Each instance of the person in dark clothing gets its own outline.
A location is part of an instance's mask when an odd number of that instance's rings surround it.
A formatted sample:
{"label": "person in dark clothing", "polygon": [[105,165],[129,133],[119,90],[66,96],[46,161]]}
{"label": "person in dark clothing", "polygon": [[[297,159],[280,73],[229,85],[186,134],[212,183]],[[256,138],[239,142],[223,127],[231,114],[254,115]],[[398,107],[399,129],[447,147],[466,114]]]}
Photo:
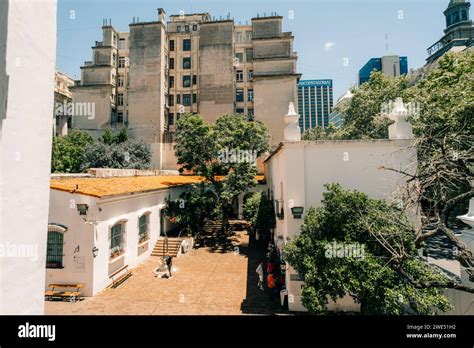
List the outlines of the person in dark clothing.
{"label": "person in dark clothing", "polygon": [[171,270],[172,268],[172,258],[168,253],[165,257],[165,261],[168,268],[169,276],[168,278],[171,278],[172,276]]}

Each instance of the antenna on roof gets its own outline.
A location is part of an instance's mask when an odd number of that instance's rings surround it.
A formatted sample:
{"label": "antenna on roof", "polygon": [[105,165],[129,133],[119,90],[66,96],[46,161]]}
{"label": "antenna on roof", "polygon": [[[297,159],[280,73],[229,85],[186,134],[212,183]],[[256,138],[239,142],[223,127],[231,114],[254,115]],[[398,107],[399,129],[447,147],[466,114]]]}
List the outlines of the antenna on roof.
{"label": "antenna on roof", "polygon": [[385,34],[386,46],[386,53],[388,53],[389,46],[388,41],[388,33]]}

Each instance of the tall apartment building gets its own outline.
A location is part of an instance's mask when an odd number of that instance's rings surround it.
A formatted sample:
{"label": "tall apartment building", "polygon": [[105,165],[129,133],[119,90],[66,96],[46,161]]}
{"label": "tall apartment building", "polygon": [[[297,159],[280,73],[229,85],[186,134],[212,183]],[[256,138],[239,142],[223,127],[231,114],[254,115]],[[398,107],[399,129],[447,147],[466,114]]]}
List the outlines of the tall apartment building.
{"label": "tall apartment building", "polygon": [[271,136],[271,145],[275,146],[282,140],[285,123],[281,110],[286,110],[289,101],[297,102],[297,83],[301,75],[296,72],[297,57],[293,49],[293,35],[282,31],[282,17],[276,15],[252,18],[250,25],[236,25],[232,19],[216,20],[206,13],[171,15],[165,24],[165,11],[158,8],[158,20],[151,22],[135,22],[129,25],[130,32],[119,32],[108,22],[104,22],[102,40],[93,46],[93,60],[84,63],[81,79],[72,88],[74,102],[95,102],[95,118],[74,116],[73,127],[89,131],[94,137],[99,137],[105,128],[126,126],[131,137],[146,140],[152,147],[154,169],[176,169],[173,147],[173,135],[177,119],[184,113],[199,113],[207,121],[214,122],[219,115],[237,113],[266,122]]}
{"label": "tall apartment building", "polygon": [[56,69],[55,76],[54,97],[55,107],[55,111],[53,117],[53,135],[58,136],[64,136],[68,134],[68,129],[71,128],[71,117],[64,111],[67,107],[72,101],[72,96],[71,92],[69,88],[74,85],[74,79]]}
{"label": "tall apartment building", "polygon": [[402,57],[395,55],[390,55],[379,58],[371,58],[359,71],[359,86],[366,82],[370,80],[370,74],[374,71],[381,71],[384,75],[392,77],[396,77],[402,75],[406,75],[408,72],[408,62],[407,57]]}
{"label": "tall apartment building", "polygon": [[299,126],[302,133],[307,129],[318,127],[325,128],[329,122],[329,116],[333,107],[333,85],[331,79],[327,79],[323,80],[301,80],[298,84],[298,102]]}

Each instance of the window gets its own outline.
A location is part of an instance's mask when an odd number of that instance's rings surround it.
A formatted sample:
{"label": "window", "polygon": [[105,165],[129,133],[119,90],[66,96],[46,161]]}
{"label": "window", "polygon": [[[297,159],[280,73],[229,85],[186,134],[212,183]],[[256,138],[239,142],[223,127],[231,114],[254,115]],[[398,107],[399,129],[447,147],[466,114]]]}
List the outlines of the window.
{"label": "window", "polygon": [[236,114],[243,115],[244,113],[244,109],[242,108],[237,108],[236,110]]}
{"label": "window", "polygon": [[[64,236],[62,231],[58,231],[56,226],[49,226],[48,228],[47,243],[47,247],[46,268],[63,268],[63,256]],[[66,229],[63,230],[66,231]]]}
{"label": "window", "polygon": [[191,58],[189,57],[184,57],[182,63],[183,70],[184,69],[190,69],[191,67]]}
{"label": "window", "polygon": [[252,40],[252,31],[246,31],[246,40],[247,42],[251,42]]}
{"label": "window", "polygon": [[169,88],[173,88],[174,86],[174,76],[169,76]]}
{"label": "window", "polygon": [[191,85],[191,76],[187,75],[186,75],[184,76],[183,77],[183,87],[190,87]]}
{"label": "window", "polygon": [[183,42],[183,51],[190,51],[191,49],[191,40],[189,39],[184,39]]}
{"label": "window", "polygon": [[112,55],[112,64],[115,68],[116,64],[116,55],[114,52]]}
{"label": "window", "polygon": [[172,94],[171,93],[168,97],[168,106],[174,106],[174,95]]}
{"label": "window", "polygon": [[124,224],[122,223],[118,223],[113,226],[112,227],[110,231],[110,257],[112,258],[119,255],[123,252],[123,239]]}
{"label": "window", "polygon": [[124,119],[123,115],[123,111],[118,111],[117,114],[117,123],[123,123]]}
{"label": "window", "polygon": [[139,217],[138,222],[138,226],[139,242],[143,242],[149,238],[149,213],[146,213]]}
{"label": "window", "polygon": [[189,25],[185,25],[185,31],[188,32],[189,32]]}
{"label": "window", "polygon": [[191,104],[191,95],[189,94],[184,94],[183,97],[183,105],[186,106],[190,106]]}
{"label": "window", "polygon": [[195,85],[197,84],[197,76],[195,75],[193,75],[192,80],[192,84]]}
{"label": "window", "polygon": [[243,33],[241,32],[236,32],[236,42],[238,43],[242,43],[243,41]]}
{"label": "window", "polygon": [[170,58],[169,61],[169,69],[174,69],[174,58]]}
{"label": "window", "polygon": [[243,102],[244,100],[244,93],[243,89],[237,89],[236,92],[236,101],[239,102]]}
{"label": "window", "polygon": [[124,85],[124,76],[119,76],[118,79],[118,83],[117,81],[118,87],[123,87]]}
{"label": "window", "polygon": [[253,70],[248,70],[248,81],[252,81],[253,79]]}
{"label": "window", "polygon": [[461,17],[463,21],[466,20],[467,20],[467,12],[466,10],[462,10],[461,13]]}
{"label": "window", "polygon": [[119,106],[123,106],[124,104],[124,97],[123,93],[118,93],[117,96],[117,105]]}
{"label": "window", "polygon": [[252,108],[248,108],[248,113],[247,113],[250,119],[251,116],[253,119],[254,113],[254,109]]}
{"label": "window", "polygon": [[252,89],[248,89],[248,96],[247,100],[250,102],[253,101],[254,97],[254,90]]}
{"label": "window", "polygon": [[235,57],[237,61],[237,64],[242,63],[244,62],[243,53],[236,53]]}
{"label": "window", "polygon": [[170,51],[174,51],[175,49],[175,42],[174,40],[170,40],[169,45],[169,49]]}
{"label": "window", "polygon": [[193,94],[193,104],[196,103],[197,103],[197,94]]}
{"label": "window", "polygon": [[169,113],[168,116],[168,125],[173,125],[174,123],[174,113]]}
{"label": "window", "polygon": [[181,27],[179,24],[177,27],[177,32],[181,32]]}
{"label": "window", "polygon": [[120,38],[119,41],[119,49],[126,49],[126,39],[122,38]]}
{"label": "window", "polygon": [[118,67],[120,68],[124,68],[125,66],[125,57],[119,57]]}
{"label": "window", "polygon": [[246,52],[246,61],[249,62],[253,61],[253,49],[247,49]]}
{"label": "window", "polygon": [[239,82],[243,82],[243,71],[241,70],[237,70],[236,73],[236,81]]}
{"label": "window", "polygon": [[193,31],[197,31],[197,25],[193,25],[193,28],[192,26]]}
{"label": "window", "polygon": [[115,46],[117,42],[117,36],[115,35],[113,35],[113,45]]}

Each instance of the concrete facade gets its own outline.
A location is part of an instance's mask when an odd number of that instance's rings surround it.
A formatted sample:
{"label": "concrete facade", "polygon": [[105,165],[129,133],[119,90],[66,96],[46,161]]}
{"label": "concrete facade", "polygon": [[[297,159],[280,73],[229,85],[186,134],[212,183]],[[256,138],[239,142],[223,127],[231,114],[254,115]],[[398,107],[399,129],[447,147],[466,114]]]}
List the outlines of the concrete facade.
{"label": "concrete facade", "polygon": [[0,313],[15,315],[38,315],[44,313],[44,285],[46,252],[45,248],[48,208],[49,177],[51,161],[51,120],[53,113],[55,64],[56,60],[56,0],[33,2],[11,0],[0,2],[0,24],[3,28],[0,32],[0,61],[7,65],[0,64],[0,119],[4,119],[1,125],[0,178]]}
{"label": "concrete facade", "polygon": [[173,136],[177,119],[183,113],[199,113],[206,121],[214,122],[219,115],[238,113],[266,122],[271,136],[271,145],[275,147],[283,138],[284,118],[278,112],[291,101],[297,103],[297,82],[301,76],[295,72],[297,57],[293,50],[293,35],[282,31],[283,16],[276,16],[252,18],[251,24],[236,25],[231,18],[215,20],[207,13],[171,15],[166,23],[165,11],[159,8],[156,22],[135,22],[130,25],[130,33],[118,33],[108,20],[104,22],[102,40],[93,47],[93,60],[85,62],[82,71],[81,81],[77,81],[72,89],[74,102],[95,104],[95,117],[73,117],[73,128],[86,130],[95,138],[99,137],[107,127],[127,127],[132,138],[142,139],[151,145],[153,154],[152,163],[154,169],[176,169],[176,160],[173,148]]}

